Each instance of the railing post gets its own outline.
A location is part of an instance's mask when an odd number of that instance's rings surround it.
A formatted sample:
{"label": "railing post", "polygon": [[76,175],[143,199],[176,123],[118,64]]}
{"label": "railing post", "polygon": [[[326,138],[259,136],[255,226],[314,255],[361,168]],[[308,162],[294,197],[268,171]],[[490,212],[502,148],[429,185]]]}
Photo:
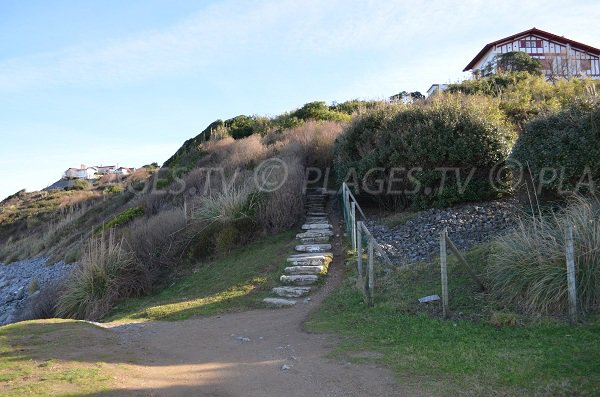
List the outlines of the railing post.
{"label": "railing post", "polygon": [[373,256],[373,252],[374,238],[371,234],[369,237],[368,250],[368,302],[369,306],[373,306],[374,302],[374,279]]}
{"label": "railing post", "polygon": [[448,295],[448,290],[447,267],[447,251],[446,247],[447,229],[444,229],[440,237],[440,258],[441,276],[442,292],[442,296],[443,314],[444,318],[448,318],[449,314]]}
{"label": "railing post", "polygon": [[357,269],[358,273],[357,282],[357,286],[361,291],[364,296],[365,290],[365,286],[363,277],[362,246],[362,233],[361,228],[362,222],[357,222]]}
{"label": "railing post", "polygon": [[351,234],[353,250],[354,249],[355,251],[357,248],[357,235],[356,231],[357,227],[356,222],[356,203],[353,201],[351,204],[351,230],[352,236]]}

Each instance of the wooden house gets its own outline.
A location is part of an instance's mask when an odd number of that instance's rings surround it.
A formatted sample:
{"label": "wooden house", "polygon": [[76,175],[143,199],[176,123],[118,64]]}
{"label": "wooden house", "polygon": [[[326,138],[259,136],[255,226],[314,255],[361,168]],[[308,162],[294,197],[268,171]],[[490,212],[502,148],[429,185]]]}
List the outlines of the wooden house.
{"label": "wooden house", "polygon": [[463,71],[471,71],[476,75],[483,76],[496,72],[495,61],[498,55],[518,51],[525,52],[532,57],[540,60],[542,64],[542,71],[548,79],[558,78],[585,77],[595,79],[600,79],[600,49],[535,28],[526,31],[486,44],[483,48],[469,63]]}

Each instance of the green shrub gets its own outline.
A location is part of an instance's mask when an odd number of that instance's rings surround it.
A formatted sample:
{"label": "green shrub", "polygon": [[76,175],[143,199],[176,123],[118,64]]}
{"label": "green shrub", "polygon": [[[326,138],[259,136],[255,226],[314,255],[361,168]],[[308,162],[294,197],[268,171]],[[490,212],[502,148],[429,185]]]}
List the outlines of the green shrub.
{"label": "green shrub", "polygon": [[137,263],[131,253],[123,245],[122,241],[116,240],[113,232],[107,237],[92,238],[88,243],[80,263],[65,283],[63,292],[58,300],[57,307],[57,315],[61,317],[91,320],[98,320],[107,313],[121,298],[139,295],[149,288],[148,279],[142,266]]}
{"label": "green shrub", "polygon": [[108,186],[104,189],[104,193],[109,194],[116,194],[121,193],[124,191],[124,187],[121,185],[117,184],[113,184]]}
{"label": "green shrub", "polygon": [[145,212],[143,206],[136,206],[138,207],[133,207],[126,210],[119,214],[109,221],[103,225],[102,230],[118,227],[135,219],[144,215]]}
{"label": "green shrub", "polygon": [[512,153],[511,158],[523,165],[526,170],[529,165],[533,177],[536,183],[536,189],[556,194],[563,194],[568,192],[583,193],[595,190],[593,182],[600,180],[600,145],[596,144],[600,141],[600,101],[591,102],[585,101],[579,101],[564,110],[547,114],[539,117],[526,124],[524,133],[520,135]]}
{"label": "green shrub", "polygon": [[[390,188],[399,194],[378,195],[378,198],[420,207],[453,205],[462,202],[482,200],[497,197],[498,193],[488,181],[490,169],[507,158],[516,137],[516,133],[498,107],[498,102],[488,97],[468,96],[457,94],[440,94],[425,102],[406,105],[397,104],[376,110],[355,120],[338,139],[336,147],[336,171],[340,180],[348,179],[355,170],[361,186],[373,191],[378,191],[382,179],[386,194]],[[440,168],[451,167],[460,171],[460,182],[451,171],[442,185],[445,174]],[[391,172],[393,168],[406,170],[395,175],[393,184]],[[469,183],[464,183],[474,168],[475,170]],[[408,176],[407,171],[412,169],[414,173]],[[368,172],[379,167],[377,172]]]}
{"label": "green shrub", "polygon": [[319,101],[314,101],[306,104],[292,113],[292,116],[305,121],[309,120],[324,121],[348,121],[352,118],[346,113],[339,112],[331,109],[325,102]]}
{"label": "green shrub", "polygon": [[576,276],[578,304],[583,311],[597,311],[600,306],[600,223],[600,200],[596,198],[589,199],[577,198],[559,213],[523,219],[515,231],[499,239],[490,258],[488,274],[493,293],[497,299],[508,305],[532,314],[565,313],[567,306],[567,273],[565,261],[565,233],[566,225],[574,225],[574,247],[576,259]]}
{"label": "green shrub", "polygon": [[524,124],[538,115],[553,111],[558,111],[576,101],[587,97],[590,91],[600,90],[600,82],[591,80],[579,79],[562,79],[555,82],[550,82],[543,76],[535,75],[525,72],[514,72],[512,73],[495,74],[482,78],[466,80],[458,84],[451,84],[446,91],[450,93],[461,93],[469,95],[484,95],[496,97],[500,100],[500,108],[518,128],[522,129]]}
{"label": "green shrub", "polygon": [[85,190],[89,189],[90,185],[88,181],[83,179],[75,179],[70,186],[66,186],[63,190]]}

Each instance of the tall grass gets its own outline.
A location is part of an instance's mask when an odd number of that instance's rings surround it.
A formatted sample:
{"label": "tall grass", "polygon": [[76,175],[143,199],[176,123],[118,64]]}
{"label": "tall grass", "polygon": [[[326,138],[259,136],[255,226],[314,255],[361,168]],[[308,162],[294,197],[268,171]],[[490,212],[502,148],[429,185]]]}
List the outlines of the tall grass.
{"label": "tall grass", "polygon": [[600,307],[600,201],[598,197],[588,198],[579,197],[572,200],[565,209],[557,213],[521,219],[515,231],[497,240],[489,268],[489,275],[496,297],[510,305],[516,306],[531,314],[565,313],[567,306],[567,275],[565,253],[565,236],[567,225],[574,226],[574,243],[576,259],[576,277],[579,308],[586,312],[596,312]]}
{"label": "tall grass", "polygon": [[258,195],[247,186],[232,186],[222,191],[210,194],[202,198],[200,206],[194,213],[194,218],[206,221],[211,221],[228,222],[246,218],[251,218],[254,216],[258,202]]}
{"label": "tall grass", "polygon": [[123,240],[117,240],[112,231],[108,236],[103,236],[96,238],[91,238],[88,242],[79,266],[75,269],[64,285],[64,290],[58,301],[56,311],[58,316],[69,318],[81,318],[89,320],[98,320],[110,310],[118,300],[124,297],[139,295],[148,289],[147,278],[143,269],[128,250],[123,245]]}

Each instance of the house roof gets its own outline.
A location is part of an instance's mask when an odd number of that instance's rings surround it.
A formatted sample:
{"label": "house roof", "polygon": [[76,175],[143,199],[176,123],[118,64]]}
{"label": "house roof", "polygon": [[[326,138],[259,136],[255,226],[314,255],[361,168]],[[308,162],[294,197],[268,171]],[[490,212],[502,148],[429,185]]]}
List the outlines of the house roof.
{"label": "house roof", "polygon": [[489,51],[489,49],[499,44],[507,41],[511,41],[520,37],[525,36],[530,34],[534,34],[565,45],[569,44],[577,48],[600,56],[600,49],[560,36],[539,29],[533,28],[495,41],[485,45],[483,48],[463,70],[464,71],[471,70],[476,63]]}

